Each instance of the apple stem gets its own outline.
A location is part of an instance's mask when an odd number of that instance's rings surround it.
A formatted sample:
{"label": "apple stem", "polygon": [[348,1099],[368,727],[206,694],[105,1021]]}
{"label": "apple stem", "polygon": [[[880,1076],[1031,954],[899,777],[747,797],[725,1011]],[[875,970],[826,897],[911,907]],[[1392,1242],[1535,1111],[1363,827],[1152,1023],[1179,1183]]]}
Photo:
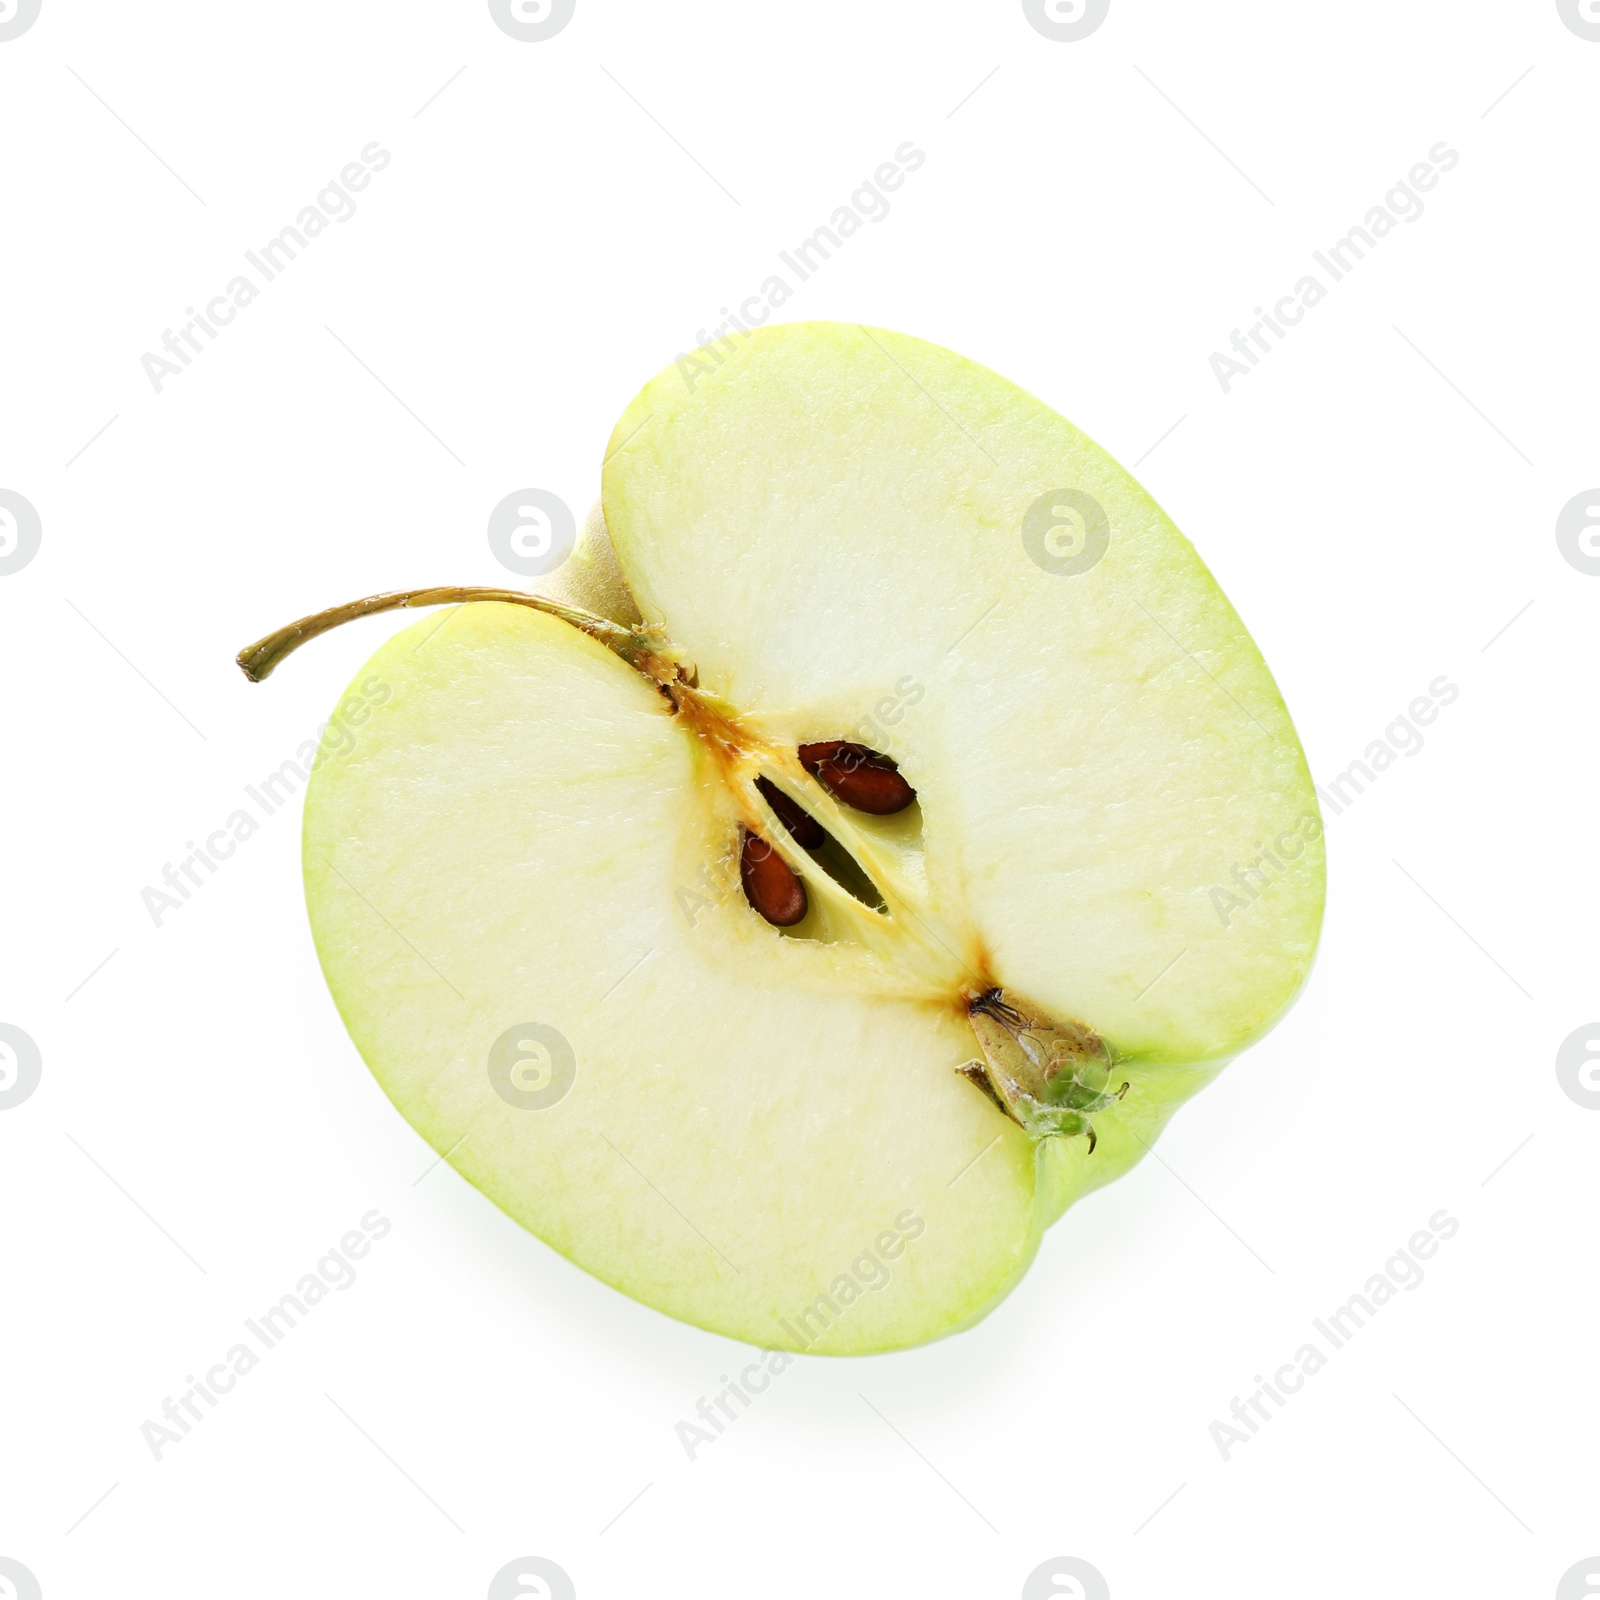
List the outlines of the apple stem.
{"label": "apple stem", "polygon": [[481,601],[522,605],[553,615],[597,639],[630,663],[653,677],[660,641],[591,614],[533,594],[490,587],[446,586],[383,593],[337,606],[296,621],[260,639],[239,653],[236,661],[250,682],[264,681],[283,659],[308,641],[347,622],[390,610]]}

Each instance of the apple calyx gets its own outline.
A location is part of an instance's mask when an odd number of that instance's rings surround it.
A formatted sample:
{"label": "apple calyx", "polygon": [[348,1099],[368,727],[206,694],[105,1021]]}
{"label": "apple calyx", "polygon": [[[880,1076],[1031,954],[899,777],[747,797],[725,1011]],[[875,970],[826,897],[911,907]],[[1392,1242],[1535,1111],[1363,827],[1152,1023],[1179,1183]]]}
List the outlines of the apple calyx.
{"label": "apple calyx", "polygon": [[1025,1011],[1003,996],[1001,989],[990,989],[968,1002],[968,1017],[985,1057],[957,1069],[990,1095],[1002,1111],[1035,1138],[1086,1135],[1090,1154],[1098,1140],[1090,1116],[1121,1099],[1130,1088],[1127,1080],[1113,1091],[1109,1087],[1115,1061],[1105,1042],[1081,1024],[1059,1022]]}

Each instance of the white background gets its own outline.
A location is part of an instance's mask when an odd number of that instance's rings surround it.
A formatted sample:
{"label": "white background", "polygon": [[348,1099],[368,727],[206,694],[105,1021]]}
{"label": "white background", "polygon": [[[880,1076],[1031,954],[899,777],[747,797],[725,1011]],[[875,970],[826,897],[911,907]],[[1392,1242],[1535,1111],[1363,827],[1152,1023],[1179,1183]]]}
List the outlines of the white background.
{"label": "white background", "polygon": [[[1597,481],[1594,116],[1600,56],[1546,1],[1329,7],[1119,0],[1091,38],[1052,43],[1018,5],[584,1],[558,38],[516,43],[480,4],[44,4],[37,24],[0,48],[0,483],[39,509],[42,551],[0,585],[4,739],[0,1018],[38,1041],[41,1087],[0,1119],[0,1554],[27,1565],[46,1596],[479,1596],[514,1556],[558,1561],[584,1600],[613,1596],[1014,1596],[1049,1557],[1091,1561],[1115,1597],[1551,1596],[1572,1564],[1597,1554],[1594,1178],[1600,1119],[1560,1089],[1557,1046],[1595,1016],[1593,633],[1600,582],[1561,558],[1558,511]],[[157,929],[139,895],[312,733],[392,618],[344,629],[252,689],[231,662],[248,640],[321,605],[419,582],[508,583],[484,536],[490,507],[525,485],[588,508],[609,428],[635,390],[759,283],[906,139],[928,160],[782,313],[878,323],[949,345],[1025,385],[1129,463],[1199,548],[1262,646],[1324,785],[1442,673],[1461,688],[1425,739],[1329,825],[1330,896],[1320,963],[1292,1015],[1177,1118],[1153,1158],[1056,1225],[1024,1283],[978,1329],[909,1354],[800,1362],[692,1464],[673,1430],[746,1352],[625,1300],[523,1233],[433,1156],[384,1100],[343,1033],[316,966],[299,890],[297,801]],[[333,1295],[158,1464],[139,1428],[374,1206],[394,1223],[349,1292]],[[331,227],[159,396],[139,360],[374,139],[394,155],[348,222]],[[1261,366],[1224,395],[1207,361],[1443,139],[1461,162]],[[1207,1430],[1442,1207],[1460,1233],[1269,1425],[1225,1462]]]}

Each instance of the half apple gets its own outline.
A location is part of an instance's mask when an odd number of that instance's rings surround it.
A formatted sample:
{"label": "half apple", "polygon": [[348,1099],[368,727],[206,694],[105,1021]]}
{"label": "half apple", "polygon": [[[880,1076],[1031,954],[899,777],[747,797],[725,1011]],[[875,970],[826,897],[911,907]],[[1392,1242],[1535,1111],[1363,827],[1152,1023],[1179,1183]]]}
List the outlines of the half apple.
{"label": "half apple", "polygon": [[[980,366],[923,341],[851,324],[769,327],[656,377],[617,424],[603,471],[603,515],[572,565],[564,597],[447,589],[380,597],[294,624],[240,657],[255,678],[307,637],[361,612],[460,599],[389,641],[358,675],[384,688],[349,751],[321,759],[307,798],[304,853],[309,912],[325,975],[352,1037],[390,1099],[438,1153],[518,1222],[597,1277],[672,1316],[767,1347],[854,1354],[911,1345],[969,1325],[1008,1292],[1063,1209],[1140,1158],[1176,1107],[1281,1015],[1311,966],[1324,899],[1320,820],[1296,733],[1258,650],[1191,546],[1126,471],[1049,408]],[[593,610],[574,604],[574,573],[598,572]]]}

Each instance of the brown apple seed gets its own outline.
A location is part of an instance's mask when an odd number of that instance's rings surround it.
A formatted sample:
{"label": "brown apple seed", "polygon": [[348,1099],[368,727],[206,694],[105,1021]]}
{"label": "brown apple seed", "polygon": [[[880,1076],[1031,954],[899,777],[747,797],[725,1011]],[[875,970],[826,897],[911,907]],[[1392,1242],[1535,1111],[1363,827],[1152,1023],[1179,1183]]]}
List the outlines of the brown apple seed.
{"label": "brown apple seed", "polygon": [[892,760],[862,745],[845,741],[827,741],[800,746],[798,753],[802,764],[841,801],[855,809],[876,815],[889,815],[903,810],[915,800],[915,792],[901,775]]}
{"label": "brown apple seed", "polygon": [[765,839],[746,829],[741,849],[741,880],[748,902],[770,924],[782,928],[794,926],[805,917],[808,907],[807,895],[803,884],[784,860]]}

